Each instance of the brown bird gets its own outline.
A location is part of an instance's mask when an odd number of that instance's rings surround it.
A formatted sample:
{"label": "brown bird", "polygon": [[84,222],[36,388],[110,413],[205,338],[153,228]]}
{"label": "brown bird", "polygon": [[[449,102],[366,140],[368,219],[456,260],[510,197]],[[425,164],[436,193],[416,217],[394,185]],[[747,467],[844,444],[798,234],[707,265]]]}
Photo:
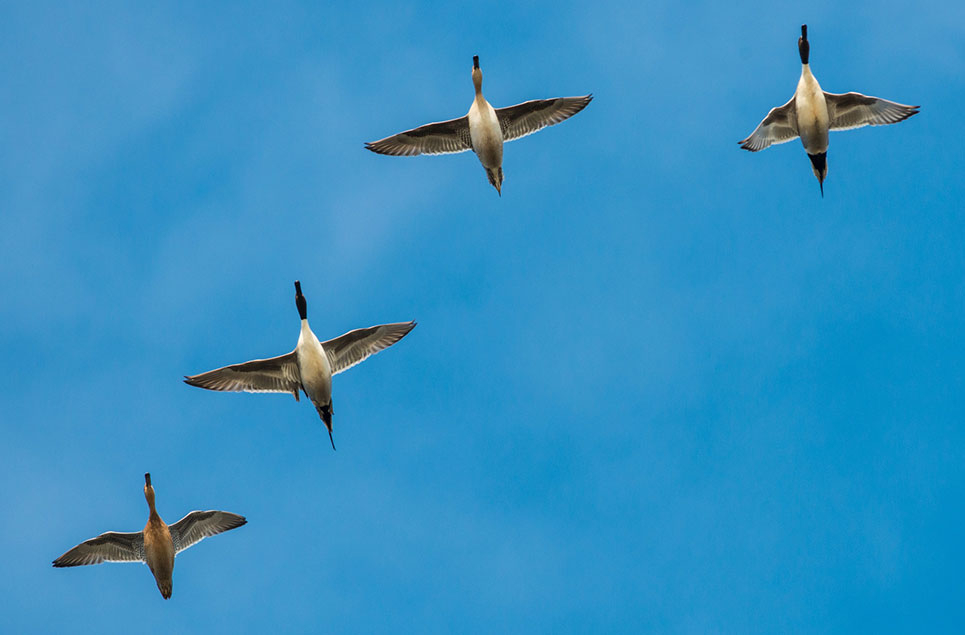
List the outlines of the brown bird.
{"label": "brown bird", "polygon": [[242,526],[247,522],[244,517],[224,511],[192,511],[176,523],[169,526],[159,516],[155,508],[155,493],[151,483],[150,473],[145,473],[144,494],[150,510],[149,519],[143,531],[131,533],[107,532],[80,544],[53,561],[53,567],[67,567],[97,564],[104,562],[144,562],[149,566],[163,597],[168,600],[172,595],[173,585],[172,579],[175,555],[207,537]]}

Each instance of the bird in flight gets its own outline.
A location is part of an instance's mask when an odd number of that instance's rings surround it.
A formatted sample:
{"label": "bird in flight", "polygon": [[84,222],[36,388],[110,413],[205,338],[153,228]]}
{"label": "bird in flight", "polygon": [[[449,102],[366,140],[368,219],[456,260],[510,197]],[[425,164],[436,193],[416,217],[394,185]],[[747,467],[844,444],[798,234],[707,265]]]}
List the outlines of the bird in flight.
{"label": "bird in flight", "polygon": [[802,68],[801,76],[795,93],[786,104],[772,109],[750,136],[739,142],[742,148],[754,152],[765,149],[771,145],[785,143],[799,136],[811,162],[814,174],[818,180],[823,198],[823,183],[828,172],[827,155],[830,131],[896,123],[904,120],[919,112],[919,106],[909,106],[854,92],[839,94],[823,92],[809,66],[809,44],[806,25],[802,25],[798,44]]}
{"label": "bird in flight", "polygon": [[414,156],[422,154],[444,154],[473,150],[485,169],[489,181],[501,196],[503,177],[502,163],[504,142],[515,140],[562,121],[578,113],[590,103],[592,95],[527,101],[510,107],[494,109],[482,95],[482,75],[478,56],[473,56],[472,80],[475,88],[475,97],[466,116],[448,121],[427,124],[365,145],[367,149],[380,154],[399,156]]}
{"label": "bird in flight", "polygon": [[307,303],[299,281],[295,281],[295,301],[301,320],[300,334],[295,349],[287,354],[267,359],[260,359],[232,365],[185,378],[185,383],[210,390],[221,391],[267,392],[290,393],[299,401],[299,389],[310,399],[327,428],[334,449],[333,430],[332,377],[397,342],[415,327],[415,321],[379,325],[351,331],[331,340],[320,342],[309,326],[307,315]]}
{"label": "bird in flight", "polygon": [[144,494],[150,510],[148,521],[143,531],[131,533],[107,532],[84,542],[71,549],[52,562],[54,567],[68,567],[98,564],[104,562],[142,562],[147,564],[155,578],[158,588],[164,599],[170,599],[173,589],[173,572],[175,556],[203,539],[244,525],[248,521],[240,515],[222,511],[193,511],[172,525],[166,525],[155,509],[155,495],[150,473],[145,473]]}

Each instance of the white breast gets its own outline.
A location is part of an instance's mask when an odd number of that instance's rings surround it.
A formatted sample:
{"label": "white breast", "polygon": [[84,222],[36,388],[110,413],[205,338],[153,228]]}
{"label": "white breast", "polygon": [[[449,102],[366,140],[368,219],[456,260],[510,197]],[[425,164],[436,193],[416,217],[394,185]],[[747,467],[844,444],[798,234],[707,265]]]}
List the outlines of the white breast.
{"label": "white breast", "polygon": [[795,96],[795,106],[798,130],[804,148],[810,154],[826,152],[828,147],[829,117],[825,96],[815,77],[811,73],[808,65],[804,65]]}
{"label": "white breast", "polygon": [[331,399],[331,367],[327,356],[317,338],[304,320],[296,349],[299,371],[303,387],[313,403],[326,405]]}
{"label": "white breast", "polygon": [[503,138],[499,122],[494,109],[485,99],[477,98],[473,103],[468,114],[469,128],[473,149],[485,167],[494,169],[501,167]]}

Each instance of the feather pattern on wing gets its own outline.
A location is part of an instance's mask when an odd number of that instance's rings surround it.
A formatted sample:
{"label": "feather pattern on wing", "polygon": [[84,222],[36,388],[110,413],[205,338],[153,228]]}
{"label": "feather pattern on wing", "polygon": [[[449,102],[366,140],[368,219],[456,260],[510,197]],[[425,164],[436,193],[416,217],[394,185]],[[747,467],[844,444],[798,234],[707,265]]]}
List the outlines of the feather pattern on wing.
{"label": "feather pattern on wing", "polygon": [[771,109],[768,114],[747,139],[738,142],[742,148],[754,152],[765,149],[771,145],[784,143],[792,140],[798,136],[797,120],[795,104],[795,99],[793,96],[787,103],[782,106]]}
{"label": "feather pattern on wing", "polygon": [[422,154],[437,154],[458,153],[471,150],[472,146],[469,129],[468,117],[464,116],[458,119],[428,124],[373,142],[365,143],[366,148],[376,153],[397,156],[416,156]]}
{"label": "feather pattern on wing", "polygon": [[99,564],[105,562],[140,562],[144,560],[144,541],[142,532],[129,533],[107,532],[88,540],[69,550],[53,562],[53,567],[67,567]]}
{"label": "feather pattern on wing", "polygon": [[321,343],[328,356],[333,375],[348,369],[364,360],[368,357],[387,348],[398,341],[413,329],[416,324],[413,320],[409,322],[385,324],[351,331],[336,338]]}
{"label": "feather pattern on wing", "polygon": [[866,125],[885,125],[900,122],[918,113],[920,107],[906,105],[854,92],[842,94],[835,94],[824,92],[828,110],[831,130],[841,130],[862,127]]}
{"label": "feather pattern on wing", "polygon": [[193,376],[187,376],[184,381],[190,385],[217,391],[272,392],[293,393],[297,401],[301,382],[294,350],[293,352],[273,358],[256,360],[224,367]]}
{"label": "feather pattern on wing", "polygon": [[527,101],[516,105],[495,110],[503,136],[503,141],[511,141],[533,133],[545,127],[559,123],[576,114],[586,107],[594,97],[590,95],[578,97],[563,97],[559,98]]}
{"label": "feather pattern on wing", "polygon": [[245,525],[248,521],[242,516],[228,512],[211,510],[209,511],[193,511],[189,513],[179,521],[169,526],[170,531],[176,554],[209,537]]}

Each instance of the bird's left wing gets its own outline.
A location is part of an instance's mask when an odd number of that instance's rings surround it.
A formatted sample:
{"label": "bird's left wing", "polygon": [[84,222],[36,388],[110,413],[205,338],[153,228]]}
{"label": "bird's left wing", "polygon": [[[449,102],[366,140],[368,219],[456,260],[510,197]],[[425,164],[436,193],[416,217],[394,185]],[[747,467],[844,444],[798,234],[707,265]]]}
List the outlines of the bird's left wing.
{"label": "bird's left wing", "polygon": [[842,130],[862,127],[868,125],[883,125],[896,123],[904,120],[919,112],[919,106],[911,106],[853,92],[842,94],[825,93],[824,93],[828,109],[831,130]]}
{"label": "bird's left wing", "polygon": [[180,552],[195,544],[205,538],[245,525],[247,521],[243,516],[223,511],[192,511],[176,523],[172,524],[169,528],[176,553]]}
{"label": "bird's left wing", "polygon": [[333,376],[359,363],[368,357],[387,348],[398,341],[412,330],[416,324],[413,320],[412,322],[385,324],[351,331],[334,339],[321,343],[328,356]]}
{"label": "bird's left wing", "polygon": [[591,94],[586,96],[576,97],[564,97],[552,99],[536,100],[527,101],[516,105],[495,110],[501,129],[504,141],[511,141],[533,133],[545,127],[559,123],[576,114],[586,107],[593,98]]}

